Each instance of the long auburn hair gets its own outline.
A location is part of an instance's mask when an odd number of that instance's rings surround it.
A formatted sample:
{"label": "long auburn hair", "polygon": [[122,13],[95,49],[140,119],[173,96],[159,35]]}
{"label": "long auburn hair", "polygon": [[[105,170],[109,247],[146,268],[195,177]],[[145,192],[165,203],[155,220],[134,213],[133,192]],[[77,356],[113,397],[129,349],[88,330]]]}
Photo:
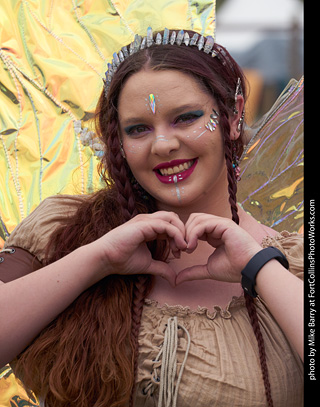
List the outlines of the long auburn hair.
{"label": "long auburn hair", "polygon": [[[15,374],[20,378],[27,389],[31,389],[42,401],[46,407],[116,407],[133,405],[138,349],[138,337],[143,304],[152,286],[152,277],[143,275],[130,276],[110,275],[89,288],[78,297],[73,303],[45,328],[13,363]],[[111,230],[140,213],[151,213],[157,210],[156,201],[132,180],[132,173],[121,153],[120,146],[117,108],[120,92],[127,79],[143,69],[159,70],[170,69],[179,70],[195,78],[202,88],[215,98],[220,115],[219,124],[224,139],[225,157],[227,169],[229,198],[232,219],[239,224],[236,201],[237,186],[233,170],[229,118],[233,113],[237,80],[241,79],[243,96],[246,97],[245,79],[240,68],[224,48],[215,43],[214,48],[220,56],[215,58],[193,47],[165,45],[153,45],[130,56],[122,62],[112,80],[107,96],[102,92],[96,111],[96,131],[105,145],[105,153],[98,171],[105,181],[106,187],[88,197],[79,207],[76,213],[55,231],[47,247],[46,265],[56,261],[79,247],[92,242]],[[263,340],[254,303],[251,297],[246,296],[246,304],[251,323],[258,343],[262,374],[268,405],[272,407],[272,401]],[[165,260],[168,254],[167,245],[156,241],[148,245],[154,258]],[[240,157],[243,147],[241,134],[236,143],[237,152]]]}

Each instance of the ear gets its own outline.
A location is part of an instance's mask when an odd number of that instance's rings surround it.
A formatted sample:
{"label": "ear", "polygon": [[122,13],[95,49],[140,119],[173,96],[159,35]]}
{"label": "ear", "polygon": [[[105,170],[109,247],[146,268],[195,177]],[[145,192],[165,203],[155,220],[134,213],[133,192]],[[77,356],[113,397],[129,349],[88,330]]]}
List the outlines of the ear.
{"label": "ear", "polygon": [[244,111],[244,99],[242,95],[238,95],[236,103],[234,109],[234,114],[230,117],[229,122],[230,120],[230,136],[231,140],[235,140],[238,139],[241,133],[241,126],[243,121]]}

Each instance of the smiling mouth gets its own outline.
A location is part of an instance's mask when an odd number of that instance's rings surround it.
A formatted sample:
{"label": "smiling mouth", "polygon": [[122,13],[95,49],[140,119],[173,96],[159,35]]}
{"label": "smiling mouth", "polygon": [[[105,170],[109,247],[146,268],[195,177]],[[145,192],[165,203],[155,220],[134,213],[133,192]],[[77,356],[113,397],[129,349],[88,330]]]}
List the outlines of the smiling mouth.
{"label": "smiling mouth", "polygon": [[193,165],[195,160],[191,160],[181,164],[171,167],[158,169],[159,173],[164,176],[172,175],[180,173],[187,170]]}
{"label": "smiling mouth", "polygon": [[190,176],[194,170],[198,161],[197,159],[193,159],[187,161],[179,160],[172,162],[170,167],[168,164],[158,165],[154,170],[154,171],[158,179],[163,183],[169,183],[178,182],[182,181]]}

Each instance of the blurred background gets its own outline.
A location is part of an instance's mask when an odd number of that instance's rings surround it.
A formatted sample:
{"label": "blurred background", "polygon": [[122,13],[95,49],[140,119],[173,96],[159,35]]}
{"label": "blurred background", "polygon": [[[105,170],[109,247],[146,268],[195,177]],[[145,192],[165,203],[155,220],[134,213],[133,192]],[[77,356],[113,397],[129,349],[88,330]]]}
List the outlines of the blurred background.
{"label": "blurred background", "polygon": [[227,48],[230,53],[243,69],[249,82],[250,92],[247,108],[247,124],[253,123],[254,119],[264,114],[272,105],[291,78],[299,79],[303,73],[303,0],[217,0],[216,31],[216,41]]}

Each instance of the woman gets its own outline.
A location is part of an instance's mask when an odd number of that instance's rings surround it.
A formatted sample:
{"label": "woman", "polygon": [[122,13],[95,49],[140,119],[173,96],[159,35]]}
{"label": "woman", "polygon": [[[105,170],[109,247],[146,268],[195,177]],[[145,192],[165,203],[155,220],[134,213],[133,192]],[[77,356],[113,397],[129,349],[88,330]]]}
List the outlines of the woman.
{"label": "woman", "polygon": [[[1,322],[1,364],[13,361],[15,372],[46,406],[116,406],[129,405],[228,406],[302,406],[302,282],[295,276],[302,271],[302,236],[287,233],[279,234],[257,222],[236,205],[237,159],[242,150],[244,105],[246,94],[242,72],[225,49],[207,40],[205,53],[198,42],[165,44],[166,31],[156,43],[149,32],[146,46],[137,45],[132,55],[123,55],[109,67],[105,87],[97,107],[97,130],[107,148],[100,171],[106,182],[106,189],[88,197],[56,196],[46,200],[11,234],[1,268],[1,309],[5,309],[6,320]],[[261,249],[276,245],[289,259],[289,272],[284,257],[280,254],[261,264]],[[249,268],[257,279],[246,285],[245,276]],[[18,325],[21,336],[11,335]],[[244,298],[241,283],[248,292]]]}

